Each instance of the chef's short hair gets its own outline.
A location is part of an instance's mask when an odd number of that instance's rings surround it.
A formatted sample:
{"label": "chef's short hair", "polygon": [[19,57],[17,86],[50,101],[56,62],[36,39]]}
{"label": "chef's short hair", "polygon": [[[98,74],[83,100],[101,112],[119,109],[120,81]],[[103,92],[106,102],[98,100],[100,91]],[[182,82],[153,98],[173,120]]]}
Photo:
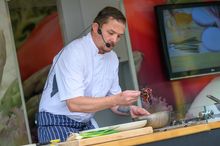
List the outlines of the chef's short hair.
{"label": "chef's short hair", "polygon": [[100,27],[104,24],[108,22],[109,18],[112,18],[118,21],[124,23],[122,24],[126,24],[126,19],[125,17],[120,10],[116,9],[118,8],[108,6],[108,7],[103,8],[98,14],[94,20],[94,23],[98,23],[100,26]]}

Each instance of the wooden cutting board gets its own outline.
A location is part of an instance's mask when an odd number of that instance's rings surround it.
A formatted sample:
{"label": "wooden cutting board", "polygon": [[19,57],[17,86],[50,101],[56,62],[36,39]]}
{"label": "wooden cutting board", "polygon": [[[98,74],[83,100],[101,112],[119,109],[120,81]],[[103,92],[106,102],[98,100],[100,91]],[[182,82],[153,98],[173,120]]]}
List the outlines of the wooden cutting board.
{"label": "wooden cutting board", "polygon": [[92,145],[99,144],[107,142],[116,140],[129,138],[133,137],[147,134],[152,133],[153,133],[153,128],[151,127],[145,127],[143,128],[136,129],[125,131],[123,131],[118,133],[107,135],[91,138],[83,139],[79,140],[69,141],[63,142],[58,144],[58,146],[81,146]]}

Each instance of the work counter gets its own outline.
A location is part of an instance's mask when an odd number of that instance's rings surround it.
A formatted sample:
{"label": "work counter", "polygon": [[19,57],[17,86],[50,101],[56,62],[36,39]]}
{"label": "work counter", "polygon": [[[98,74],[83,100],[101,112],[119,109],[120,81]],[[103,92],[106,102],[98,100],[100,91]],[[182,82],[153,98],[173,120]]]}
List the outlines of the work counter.
{"label": "work counter", "polygon": [[[164,131],[155,132],[147,134],[142,134],[135,136],[127,138],[123,137],[123,136],[118,138],[118,139],[111,140],[111,137],[115,135],[114,134],[110,135],[102,136],[94,138],[84,139],[66,142],[60,143],[59,146],[84,146],[88,145],[107,146],[118,146],[137,145],[158,146],[169,146],[173,145],[184,146],[192,146],[196,145],[201,146],[210,146],[219,145],[220,143],[220,121],[216,121],[218,122],[212,122],[201,124],[190,126],[179,128],[171,129]],[[130,131],[130,134],[134,133],[132,130],[127,132],[128,135]],[[98,141],[101,140],[102,142]]]}

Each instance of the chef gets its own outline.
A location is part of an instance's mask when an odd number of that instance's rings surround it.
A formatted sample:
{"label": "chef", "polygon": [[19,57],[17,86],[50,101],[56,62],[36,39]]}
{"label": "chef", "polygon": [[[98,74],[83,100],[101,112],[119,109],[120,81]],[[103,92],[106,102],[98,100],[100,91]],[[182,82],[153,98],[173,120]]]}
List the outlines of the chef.
{"label": "chef", "polygon": [[86,36],[72,41],[59,52],[55,57],[45,85],[39,107],[38,122],[38,138],[40,143],[46,143],[54,139],[59,139],[64,142],[71,133],[76,133],[83,130],[87,130],[95,128],[93,123],[91,121],[95,113],[102,110],[110,109],[115,113],[121,115],[131,115],[132,118],[149,114],[149,112],[140,107],[133,105],[138,99],[141,91],[127,90],[122,92],[119,83],[118,73],[119,61],[115,52],[112,50],[123,35],[125,31],[126,19],[122,13],[117,9],[113,7],[106,7],[100,11],[94,20],[91,26],[91,31]]}

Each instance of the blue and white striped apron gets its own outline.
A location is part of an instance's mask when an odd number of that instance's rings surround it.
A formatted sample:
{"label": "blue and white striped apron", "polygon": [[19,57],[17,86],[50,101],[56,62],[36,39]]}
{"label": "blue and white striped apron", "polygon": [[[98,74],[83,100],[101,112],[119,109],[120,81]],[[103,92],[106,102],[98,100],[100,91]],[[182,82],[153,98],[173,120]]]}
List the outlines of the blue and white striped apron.
{"label": "blue and white striped apron", "polygon": [[93,129],[95,128],[90,121],[86,123],[79,122],[75,121],[64,115],[56,115],[46,112],[39,112],[38,115],[37,126],[38,124],[38,140],[40,144],[48,143],[52,140],[56,139],[60,139],[62,141],[66,141],[66,140],[71,133],[77,133],[80,131],[86,130]]}

